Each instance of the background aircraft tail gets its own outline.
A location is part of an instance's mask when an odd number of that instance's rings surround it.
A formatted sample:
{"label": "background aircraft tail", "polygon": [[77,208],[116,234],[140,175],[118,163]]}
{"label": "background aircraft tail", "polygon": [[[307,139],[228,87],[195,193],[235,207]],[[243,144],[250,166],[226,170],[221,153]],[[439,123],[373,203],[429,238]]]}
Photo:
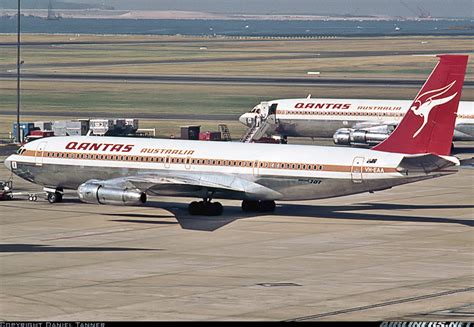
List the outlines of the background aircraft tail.
{"label": "background aircraft tail", "polygon": [[439,55],[440,60],[423,86],[405,115],[392,134],[385,140],[372,149],[380,151],[412,154],[431,153],[439,155],[450,155],[456,116],[464,80],[468,57],[467,55]]}

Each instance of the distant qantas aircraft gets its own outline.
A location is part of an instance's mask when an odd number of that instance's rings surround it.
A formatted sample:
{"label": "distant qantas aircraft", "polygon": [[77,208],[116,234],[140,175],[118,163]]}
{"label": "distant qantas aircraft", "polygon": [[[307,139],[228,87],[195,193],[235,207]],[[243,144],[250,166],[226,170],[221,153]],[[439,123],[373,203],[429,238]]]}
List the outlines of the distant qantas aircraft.
{"label": "distant qantas aircraft", "polygon": [[294,145],[282,145],[133,138],[107,137],[54,137],[33,141],[21,147],[17,153],[7,158],[5,164],[8,169],[24,179],[43,186],[50,204],[60,201],[64,189],[76,189],[80,200],[86,203],[140,205],[146,201],[147,195],[196,197],[204,200],[191,203],[188,208],[191,215],[220,215],[223,209],[221,204],[211,200],[221,198],[242,200],[242,210],[247,211],[274,211],[275,201],[319,199],[387,189],[395,186],[447,175],[455,172],[444,168],[459,165],[459,159],[449,156],[456,114],[463,84],[468,57],[461,55],[441,55],[438,64],[394,132],[384,141],[372,149],[364,149]]}
{"label": "distant qantas aircraft", "polygon": [[[344,99],[336,99],[314,98],[309,97],[301,99],[283,99],[260,103],[249,112],[244,114],[239,118],[240,122],[255,130],[256,140],[265,135],[269,136],[278,135],[284,137],[333,137],[335,144],[354,145],[375,145],[388,137],[411,107],[413,101],[403,100]],[[453,140],[474,140],[474,102],[464,101],[459,104]],[[262,115],[261,134],[254,126],[258,114]],[[437,101],[430,101],[431,106],[440,105]]]}

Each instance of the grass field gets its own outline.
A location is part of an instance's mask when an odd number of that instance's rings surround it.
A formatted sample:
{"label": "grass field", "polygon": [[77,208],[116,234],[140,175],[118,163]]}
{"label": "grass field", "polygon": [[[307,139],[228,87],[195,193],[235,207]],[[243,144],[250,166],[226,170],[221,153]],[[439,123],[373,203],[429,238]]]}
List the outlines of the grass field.
{"label": "grass field", "polygon": [[[54,44],[28,45],[23,46],[22,58],[25,62],[23,69],[27,71],[46,72],[165,74],[180,74],[286,76],[299,77],[304,76],[309,71],[320,71],[323,77],[373,77],[420,78],[429,73],[436,59],[410,55],[414,51],[423,51],[429,53],[441,53],[446,51],[473,52],[474,37],[388,37],[366,38],[305,39],[289,39],[267,40],[255,38],[244,40],[237,40],[229,38],[202,38],[155,36],[79,36],[58,35],[46,36],[27,35],[23,37],[24,42],[58,42]],[[11,69],[15,67],[16,49],[12,47],[2,47],[3,54],[0,58],[0,69]],[[474,63],[470,63],[466,79],[474,79]],[[14,35],[0,35],[2,42],[15,42]],[[399,55],[377,55],[381,52],[390,51]],[[67,42],[85,42],[80,44],[67,44]],[[92,44],[86,42],[98,42]]]}
{"label": "grass field", "polygon": [[[273,76],[300,77],[307,76],[307,71],[321,71],[321,77],[356,78],[426,78],[436,63],[436,57],[414,56],[405,52],[414,50],[432,52],[454,51],[465,52],[473,46],[474,38],[464,37],[413,37],[326,39],[247,39],[150,36],[24,35],[22,41],[27,42],[45,42],[41,44],[22,46],[23,72],[139,74],[167,74],[241,76]],[[179,126],[198,122],[205,129],[216,130],[218,121],[206,121],[206,115],[235,116],[247,111],[261,101],[282,98],[306,97],[309,93],[314,97],[338,97],[402,99],[412,99],[418,91],[414,88],[352,87],[337,88],[331,87],[224,85],[163,84],[153,83],[131,83],[126,81],[100,82],[26,81],[22,82],[21,108],[24,115],[22,121],[98,117],[96,116],[132,117],[145,114],[153,118],[141,121],[142,128],[156,128],[160,137],[179,134]],[[11,114],[16,108],[16,81],[1,80],[0,93],[0,134],[10,131],[15,116]],[[16,46],[3,46],[0,58],[0,71],[15,70]],[[223,122],[228,123],[234,136],[240,136],[245,129],[233,119],[224,117]],[[184,119],[170,120],[153,119],[164,114],[190,116],[191,120]],[[465,88],[462,100],[474,100],[474,90]],[[474,64],[472,59],[468,67],[467,80],[474,80]],[[15,35],[0,35],[0,42],[15,42]],[[398,51],[399,55],[381,55],[380,51]],[[79,41],[84,43],[78,44],[66,44]]]}

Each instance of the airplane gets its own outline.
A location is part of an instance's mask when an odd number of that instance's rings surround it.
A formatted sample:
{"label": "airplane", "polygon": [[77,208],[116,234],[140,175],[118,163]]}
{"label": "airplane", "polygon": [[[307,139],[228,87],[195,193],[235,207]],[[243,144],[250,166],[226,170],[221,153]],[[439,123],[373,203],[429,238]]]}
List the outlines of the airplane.
{"label": "airplane", "polygon": [[188,204],[189,215],[222,215],[223,206],[212,199],[236,199],[242,201],[242,209],[246,212],[274,212],[275,201],[320,199],[389,189],[395,186],[453,174],[456,170],[446,169],[461,164],[457,158],[449,156],[454,128],[455,116],[461,94],[468,57],[464,55],[439,55],[439,62],[413,102],[410,109],[390,136],[372,149],[331,147],[307,145],[280,145],[232,142],[208,142],[184,140],[80,136],[52,137],[27,143],[5,160],[6,167],[21,178],[43,186],[50,204],[61,201],[65,189],[76,189],[80,200],[87,203],[121,205],[141,205],[145,203],[148,195],[163,196],[182,196],[204,199]]}
{"label": "airplane", "polygon": [[[257,105],[249,112],[245,113],[239,117],[239,121],[250,129],[241,141],[248,142],[262,140],[267,136],[278,136],[283,143],[290,137],[333,138],[335,144],[343,145],[368,146],[374,146],[387,138],[410,108],[412,101],[406,100],[345,99],[313,98],[309,97],[300,99],[282,99],[263,102]],[[458,110],[453,141],[474,141],[474,102],[468,101],[461,101]],[[256,122],[258,114],[262,122],[258,129]]]}

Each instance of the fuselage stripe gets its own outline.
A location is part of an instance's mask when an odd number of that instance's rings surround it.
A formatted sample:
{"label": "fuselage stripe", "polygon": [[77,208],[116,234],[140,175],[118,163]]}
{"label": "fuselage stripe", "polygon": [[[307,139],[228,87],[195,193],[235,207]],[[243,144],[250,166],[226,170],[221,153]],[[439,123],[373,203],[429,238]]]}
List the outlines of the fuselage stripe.
{"label": "fuselage stripe", "polygon": [[[160,163],[165,165],[174,164],[182,164],[188,166],[209,166],[232,167],[248,168],[308,171],[343,172],[347,173],[354,172],[354,166],[319,164],[315,163],[283,162],[252,160],[219,159],[215,158],[196,158],[189,156],[181,157],[169,156],[149,156],[125,154],[103,154],[91,153],[46,151],[25,150],[19,154],[20,156],[62,159],[110,161],[127,162],[154,163]],[[356,168],[361,169],[363,173],[397,173],[396,168],[390,167],[385,167],[367,166],[363,165]]]}

